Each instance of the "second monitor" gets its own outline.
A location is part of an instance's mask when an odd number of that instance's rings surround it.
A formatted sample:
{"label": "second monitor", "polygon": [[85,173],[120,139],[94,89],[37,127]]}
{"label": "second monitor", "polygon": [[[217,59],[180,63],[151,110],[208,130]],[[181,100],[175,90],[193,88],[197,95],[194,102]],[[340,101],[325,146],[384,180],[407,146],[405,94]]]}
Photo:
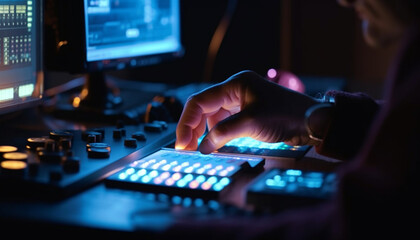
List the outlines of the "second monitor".
{"label": "second monitor", "polygon": [[142,91],[133,86],[127,85],[124,90],[120,88],[118,80],[113,83],[108,77],[106,72],[159,64],[163,62],[182,57],[184,51],[181,40],[180,5],[179,0],[100,0],[96,1],[86,0],[69,1],[58,0],[47,3],[46,12],[46,38],[49,47],[46,52],[46,70],[54,70],[67,72],[73,74],[84,74],[85,81],[82,90],[56,106],[54,110],[71,116],[78,113],[91,115],[95,118],[100,117],[112,117],[139,104],[146,103],[162,89],[154,89],[146,95],[147,91]]}

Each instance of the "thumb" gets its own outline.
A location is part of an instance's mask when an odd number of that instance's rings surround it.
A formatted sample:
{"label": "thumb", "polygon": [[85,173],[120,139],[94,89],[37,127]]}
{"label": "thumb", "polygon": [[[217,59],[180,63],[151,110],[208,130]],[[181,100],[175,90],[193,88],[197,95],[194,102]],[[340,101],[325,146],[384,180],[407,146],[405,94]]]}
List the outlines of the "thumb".
{"label": "thumb", "polygon": [[208,154],[220,148],[230,141],[236,138],[248,136],[252,136],[252,133],[255,132],[256,127],[254,121],[246,113],[246,111],[241,111],[217,123],[206,135],[201,142],[199,147],[199,151],[204,154]]}

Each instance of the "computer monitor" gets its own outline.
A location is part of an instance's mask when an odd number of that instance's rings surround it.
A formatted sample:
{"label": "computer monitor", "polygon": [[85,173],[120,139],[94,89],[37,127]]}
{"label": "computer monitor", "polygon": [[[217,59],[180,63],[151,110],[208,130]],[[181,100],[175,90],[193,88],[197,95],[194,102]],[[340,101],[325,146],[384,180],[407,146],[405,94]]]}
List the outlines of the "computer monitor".
{"label": "computer monitor", "polygon": [[85,82],[83,88],[78,96],[72,97],[70,105],[65,106],[60,109],[70,112],[69,116],[79,113],[85,116],[91,115],[97,120],[98,115],[112,118],[131,106],[126,106],[128,101],[135,102],[140,92],[125,97],[118,87],[113,90],[109,83],[106,72],[111,71],[116,71],[156,64],[182,57],[184,51],[181,40],[180,0],[174,0],[56,0],[50,2],[46,9],[46,27],[53,34],[46,35],[50,42],[49,47],[46,52],[46,67],[50,70],[62,70],[70,73],[85,74]]}
{"label": "computer monitor", "polygon": [[0,115],[9,114],[40,103],[42,99],[43,91],[42,51],[41,47],[42,31],[41,17],[42,6],[41,1],[27,0],[0,0]]}

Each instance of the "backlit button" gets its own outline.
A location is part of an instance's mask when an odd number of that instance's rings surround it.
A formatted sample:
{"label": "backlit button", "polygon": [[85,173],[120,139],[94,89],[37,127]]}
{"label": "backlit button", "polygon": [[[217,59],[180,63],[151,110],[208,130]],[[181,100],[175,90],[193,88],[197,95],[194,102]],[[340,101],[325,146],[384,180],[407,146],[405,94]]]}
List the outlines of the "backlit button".
{"label": "backlit button", "polygon": [[18,150],[18,148],[17,147],[4,145],[2,146],[0,146],[0,155],[1,153],[14,152]]}
{"label": "backlit button", "polygon": [[23,161],[17,160],[5,160],[0,163],[0,166],[2,174],[16,176],[22,176],[24,173],[27,166],[27,163]]}
{"label": "backlit button", "polygon": [[3,155],[3,159],[6,160],[14,160],[23,161],[27,161],[28,155],[28,154],[20,152],[11,152],[9,153],[4,153]]}
{"label": "backlit button", "polygon": [[4,145],[5,146],[0,146],[0,161],[4,160],[3,155],[4,153],[13,152],[17,151],[18,149],[17,147]]}

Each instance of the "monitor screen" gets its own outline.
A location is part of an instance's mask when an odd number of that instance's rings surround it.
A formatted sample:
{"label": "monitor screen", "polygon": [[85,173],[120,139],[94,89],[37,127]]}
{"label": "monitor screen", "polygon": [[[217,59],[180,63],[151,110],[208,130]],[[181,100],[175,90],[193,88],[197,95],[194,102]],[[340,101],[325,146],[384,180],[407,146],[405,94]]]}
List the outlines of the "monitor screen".
{"label": "monitor screen", "polygon": [[41,1],[27,0],[0,0],[0,114],[3,114],[22,109],[40,102],[43,92],[43,82],[41,40],[42,35],[41,26]]}
{"label": "monitor screen", "polygon": [[135,91],[135,82],[131,81],[129,86],[122,87],[123,79],[116,78],[111,72],[151,65],[155,65],[183,57],[184,51],[181,41],[181,31],[180,0],[77,0],[73,1],[63,0],[47,0],[46,13],[45,36],[46,40],[45,59],[46,70],[61,71],[77,75],[82,74],[85,79],[83,89],[77,94],[73,94],[64,103],[56,105],[54,111],[65,117],[74,117],[78,115],[95,119],[104,115],[109,116],[113,122],[115,117],[151,100],[157,92],[150,92],[151,97],[145,92]]}
{"label": "monitor screen", "polygon": [[85,45],[86,53],[85,58],[88,69],[93,70],[107,69],[108,68],[120,69],[158,63],[166,55],[178,54],[182,51],[182,47],[180,39],[179,0],[84,0]]}
{"label": "monitor screen", "polygon": [[62,71],[78,74],[96,72],[110,71],[156,64],[166,60],[183,57],[183,47],[181,43],[181,33],[180,0],[77,0],[73,1],[63,0],[47,0],[46,14],[46,66],[47,70]]}

